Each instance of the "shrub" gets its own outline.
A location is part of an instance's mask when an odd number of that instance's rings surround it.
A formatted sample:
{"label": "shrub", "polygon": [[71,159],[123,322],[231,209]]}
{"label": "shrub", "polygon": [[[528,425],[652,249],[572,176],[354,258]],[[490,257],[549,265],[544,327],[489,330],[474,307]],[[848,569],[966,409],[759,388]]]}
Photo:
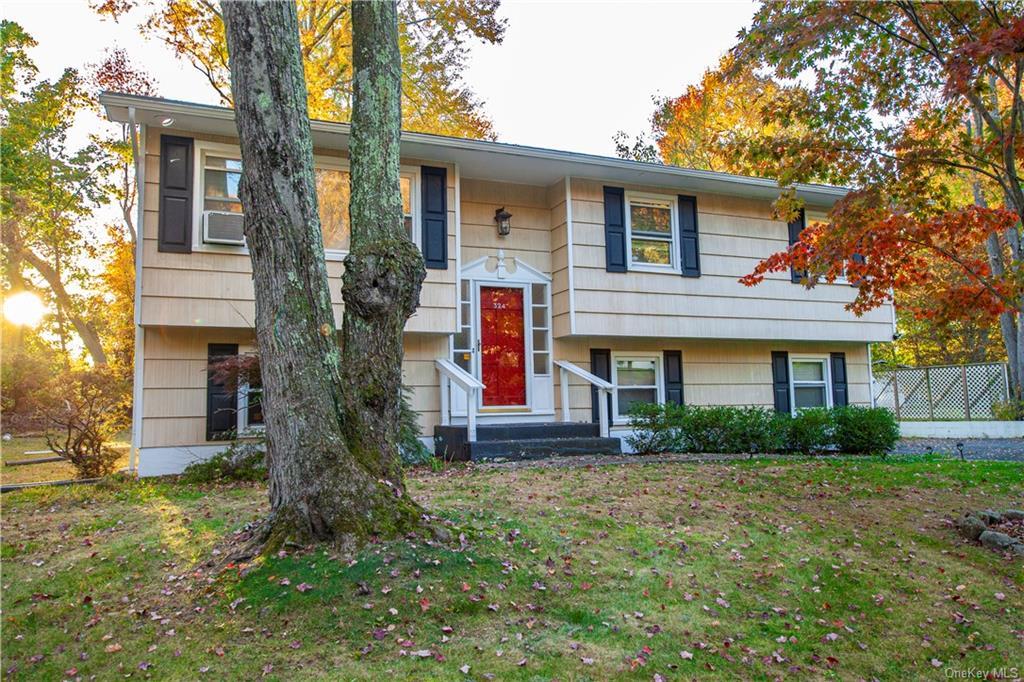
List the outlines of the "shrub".
{"label": "shrub", "polygon": [[662,405],[650,403],[637,403],[631,408],[630,419],[632,433],[626,437],[626,441],[637,454],[649,454],[667,452],[683,452],[684,448],[680,440],[679,421],[684,407],[670,404]]}
{"label": "shrub", "polygon": [[74,467],[79,478],[95,478],[114,473],[121,454],[109,446],[110,441],[129,424],[128,410],[129,386],[105,368],[61,372],[34,395],[36,410],[43,427],[47,444],[56,454],[68,460]]}
{"label": "shrub", "polygon": [[825,408],[807,408],[801,410],[789,420],[788,439],[787,448],[805,455],[813,455],[822,452],[832,444],[834,427],[831,411]]}
{"label": "shrub", "polygon": [[738,452],[753,453],[776,453],[786,449],[790,417],[768,408],[755,407],[735,408],[732,437],[734,443],[739,446]]}
{"label": "shrub", "polygon": [[997,401],[992,404],[992,413],[995,420],[1002,421],[1015,421],[1024,419],[1024,400],[1016,400],[1012,399],[1007,401]]}
{"label": "shrub", "polygon": [[885,454],[894,447],[900,437],[898,424],[893,414],[885,408],[873,408],[857,406],[849,406],[835,409],[833,414],[835,423],[834,440],[840,452],[851,454]]}
{"label": "shrub", "polygon": [[633,431],[626,440],[637,453],[669,452],[714,453],[777,452],[785,446],[787,418],[767,409],[758,407],[690,406],[642,404],[634,406],[630,417]]}
{"label": "shrub", "polygon": [[400,408],[398,442],[400,455],[404,465],[415,465],[427,463],[433,458],[433,454],[423,443],[420,439],[422,433],[418,420],[418,416],[410,405],[411,389],[403,385]]}
{"label": "shrub", "polygon": [[265,443],[260,439],[248,439],[244,441],[234,441],[224,450],[215,454],[209,459],[191,464],[183,471],[181,480],[188,483],[207,483],[227,481],[262,481],[267,479],[268,473]]}

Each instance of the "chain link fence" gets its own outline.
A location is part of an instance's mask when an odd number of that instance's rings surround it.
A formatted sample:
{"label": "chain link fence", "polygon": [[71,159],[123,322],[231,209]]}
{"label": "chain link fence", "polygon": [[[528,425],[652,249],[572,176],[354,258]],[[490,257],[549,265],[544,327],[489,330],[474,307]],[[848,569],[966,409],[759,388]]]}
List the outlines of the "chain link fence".
{"label": "chain link fence", "polygon": [[1002,363],[980,363],[964,365],[903,368],[881,372],[877,370],[873,380],[874,401],[876,406],[891,409],[899,421],[990,420],[994,418],[992,408],[994,403],[1006,401],[1009,395],[1007,366]]}

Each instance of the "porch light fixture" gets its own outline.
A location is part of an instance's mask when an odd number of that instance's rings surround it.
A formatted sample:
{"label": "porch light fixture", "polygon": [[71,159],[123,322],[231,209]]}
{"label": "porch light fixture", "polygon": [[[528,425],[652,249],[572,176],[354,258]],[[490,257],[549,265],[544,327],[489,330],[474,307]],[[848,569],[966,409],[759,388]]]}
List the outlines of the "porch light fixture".
{"label": "porch light fixture", "polygon": [[496,221],[499,236],[509,236],[511,229],[510,219],[513,215],[506,211],[503,206],[495,211],[495,223]]}
{"label": "porch light fixture", "polygon": [[163,117],[160,121],[161,127],[170,127],[175,123],[174,118],[169,116]]}

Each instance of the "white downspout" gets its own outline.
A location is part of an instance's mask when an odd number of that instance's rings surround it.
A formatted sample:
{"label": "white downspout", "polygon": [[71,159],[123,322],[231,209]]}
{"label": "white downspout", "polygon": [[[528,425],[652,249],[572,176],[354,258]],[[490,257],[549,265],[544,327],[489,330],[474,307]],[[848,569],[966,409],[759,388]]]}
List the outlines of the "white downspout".
{"label": "white downspout", "polygon": [[[134,353],[133,402],[129,472],[135,474],[138,470],[139,452],[142,442],[143,388],[145,331],[141,324],[141,297],[145,220],[145,155],[140,156],[140,142],[136,135],[136,114],[135,107],[128,107],[130,133],[135,171],[137,208],[135,252],[134,322],[135,326]],[[144,153],[146,130],[145,126],[139,126],[142,149]]]}
{"label": "white downspout", "polygon": [[871,408],[876,408],[875,393],[875,386],[873,372],[872,345],[869,341],[866,345],[867,347],[867,359],[869,375],[869,403]]}

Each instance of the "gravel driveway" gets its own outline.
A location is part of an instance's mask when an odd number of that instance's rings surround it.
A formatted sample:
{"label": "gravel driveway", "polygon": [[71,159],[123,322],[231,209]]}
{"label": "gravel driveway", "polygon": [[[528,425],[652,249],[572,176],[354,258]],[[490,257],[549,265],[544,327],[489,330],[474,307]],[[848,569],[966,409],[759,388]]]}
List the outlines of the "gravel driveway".
{"label": "gravel driveway", "polygon": [[900,441],[893,452],[897,454],[924,454],[930,450],[935,453],[958,455],[957,444],[962,443],[965,458],[973,460],[995,460],[1024,462],[1024,439],[944,439],[922,438],[905,438]]}

